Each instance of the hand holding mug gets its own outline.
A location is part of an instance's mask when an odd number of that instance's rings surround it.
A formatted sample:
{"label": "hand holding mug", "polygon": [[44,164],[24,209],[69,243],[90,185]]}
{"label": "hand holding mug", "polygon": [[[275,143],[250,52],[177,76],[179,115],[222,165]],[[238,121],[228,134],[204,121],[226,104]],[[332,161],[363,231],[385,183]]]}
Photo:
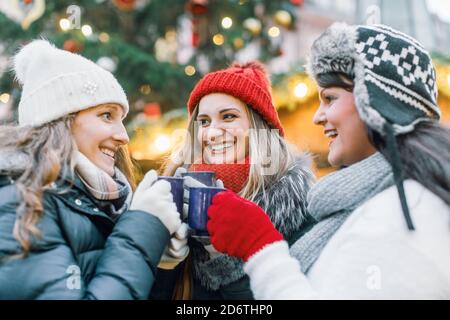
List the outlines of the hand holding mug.
{"label": "hand holding mug", "polygon": [[156,171],[152,170],[147,173],[142,181],[138,186],[135,192],[130,206],[130,210],[140,210],[158,217],[163,224],[168,229],[170,234],[172,234],[180,227],[181,223],[180,215],[177,211],[176,205],[173,201],[173,197],[171,193],[171,185],[165,181],[157,181],[157,175]]}

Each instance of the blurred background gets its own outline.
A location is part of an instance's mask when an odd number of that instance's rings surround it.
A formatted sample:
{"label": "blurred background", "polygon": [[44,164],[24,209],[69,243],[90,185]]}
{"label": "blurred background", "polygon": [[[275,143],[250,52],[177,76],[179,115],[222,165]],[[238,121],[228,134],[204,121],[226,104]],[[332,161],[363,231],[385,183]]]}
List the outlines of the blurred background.
{"label": "blurred background", "polygon": [[44,37],[66,50],[83,55],[114,74],[127,92],[131,108],[125,124],[131,139],[129,151],[144,171],[158,167],[171,150],[176,139],[172,134],[176,129],[185,129],[187,121],[186,103],[190,92],[196,83],[205,73],[225,67],[235,61],[244,62],[258,58],[267,65],[272,75],[274,101],[286,130],[287,139],[303,150],[313,152],[316,173],[320,176],[331,171],[327,159],[328,142],[321,128],[312,124],[312,117],[318,105],[317,91],[303,68],[311,43],[334,21],[344,21],[354,24],[387,24],[418,39],[433,56],[438,76],[439,100],[445,122],[450,124],[450,0],[202,0],[54,0],[0,0],[0,125],[16,121],[20,89],[9,69],[10,58],[20,46],[35,38]]}

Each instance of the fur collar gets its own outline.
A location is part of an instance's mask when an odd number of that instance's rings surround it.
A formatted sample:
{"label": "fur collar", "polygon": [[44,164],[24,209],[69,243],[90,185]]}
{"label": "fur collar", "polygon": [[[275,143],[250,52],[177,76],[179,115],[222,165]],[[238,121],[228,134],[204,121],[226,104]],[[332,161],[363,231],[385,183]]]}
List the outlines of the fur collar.
{"label": "fur collar", "polygon": [[290,238],[301,226],[306,219],[307,215],[307,194],[314,180],[314,176],[311,170],[311,160],[308,155],[304,154],[299,156],[283,177],[274,183],[266,189],[265,193],[261,193],[256,197],[255,201],[268,215],[273,223],[285,238]]}

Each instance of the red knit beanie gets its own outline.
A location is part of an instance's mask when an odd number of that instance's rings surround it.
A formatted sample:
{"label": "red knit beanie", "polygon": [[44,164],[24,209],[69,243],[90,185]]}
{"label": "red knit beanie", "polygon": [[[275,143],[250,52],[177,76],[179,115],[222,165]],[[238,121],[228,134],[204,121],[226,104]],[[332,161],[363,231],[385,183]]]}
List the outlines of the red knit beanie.
{"label": "red knit beanie", "polygon": [[260,62],[255,61],[242,65],[235,63],[229,68],[210,73],[204,76],[197,84],[191,93],[188,103],[188,109],[190,116],[202,97],[212,93],[221,93],[228,94],[242,101],[255,111],[273,128],[278,129],[281,136],[284,136],[284,130],[278,117],[278,114],[273,104],[272,100],[270,84],[267,73],[264,67]]}

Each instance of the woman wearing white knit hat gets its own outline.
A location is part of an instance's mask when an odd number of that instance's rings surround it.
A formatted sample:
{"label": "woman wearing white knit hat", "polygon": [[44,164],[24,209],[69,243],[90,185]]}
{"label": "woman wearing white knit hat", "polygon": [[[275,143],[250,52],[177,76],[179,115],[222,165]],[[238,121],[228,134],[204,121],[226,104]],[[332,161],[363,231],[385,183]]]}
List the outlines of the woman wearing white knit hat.
{"label": "woman wearing white knit hat", "polygon": [[126,95],[113,75],[83,57],[58,49],[45,40],[36,40],[22,48],[14,60],[14,70],[23,90],[19,106],[19,125],[0,127],[0,270],[0,299],[147,299],[153,283],[154,272],[169,238],[180,227],[181,222],[170,192],[170,185],[164,181],[155,182],[157,176],[155,171],[149,172],[133,194],[134,184],[133,170],[126,148],[129,139],[122,122],[129,110]]}

